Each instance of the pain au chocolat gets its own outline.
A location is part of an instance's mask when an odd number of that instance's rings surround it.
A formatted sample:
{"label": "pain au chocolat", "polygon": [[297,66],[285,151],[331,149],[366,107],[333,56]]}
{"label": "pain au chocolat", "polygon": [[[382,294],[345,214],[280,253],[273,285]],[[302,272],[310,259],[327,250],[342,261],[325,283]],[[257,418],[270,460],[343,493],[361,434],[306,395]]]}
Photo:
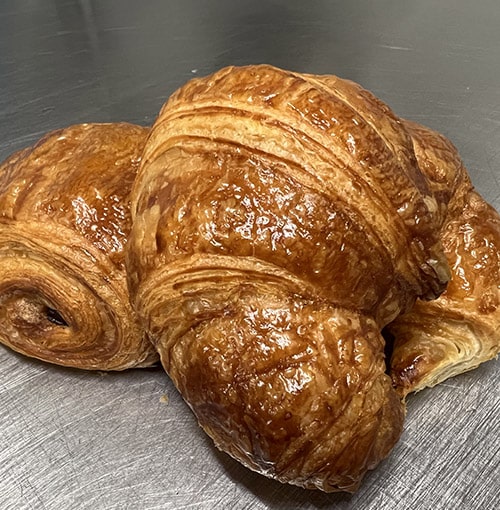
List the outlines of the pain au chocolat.
{"label": "pain au chocolat", "polygon": [[33,146],[10,156],[0,168],[0,342],[23,354],[56,364],[86,369],[117,370],[138,366],[147,366],[157,361],[157,355],[138,324],[129,302],[124,262],[124,248],[130,228],[129,192],[136,174],[148,129],[124,123],[76,125],[49,133]]}
{"label": "pain au chocolat", "polygon": [[133,226],[127,249],[128,277],[134,305],[161,358],[162,364],[203,427],[218,447],[252,469],[283,482],[330,491],[355,491],[365,473],[386,457],[401,434],[405,407],[386,370],[382,328],[412,307],[417,298],[434,299],[443,291],[451,275],[440,239],[442,209],[417,162],[411,135],[386,105],[354,83],[329,76],[304,75],[264,65],[224,69],[208,77],[191,80],[170,97],[152,128],[132,193]]}

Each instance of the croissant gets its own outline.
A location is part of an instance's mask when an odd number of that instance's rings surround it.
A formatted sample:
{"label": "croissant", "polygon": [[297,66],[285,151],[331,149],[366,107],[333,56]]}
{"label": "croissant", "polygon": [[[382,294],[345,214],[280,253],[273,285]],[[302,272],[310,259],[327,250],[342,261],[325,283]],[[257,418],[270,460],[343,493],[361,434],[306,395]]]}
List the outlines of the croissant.
{"label": "croissant", "polygon": [[446,138],[431,130],[406,121],[406,128],[411,133],[417,159],[441,208],[442,218],[442,243],[452,271],[452,278],[445,292],[437,300],[426,302],[419,300],[410,312],[399,317],[386,329],[395,340],[390,364],[393,381],[402,395],[438,384],[448,378],[474,368],[500,353],[500,216],[474,189],[456,149]]}
{"label": "croissant", "polygon": [[76,125],[49,133],[36,144],[9,157],[0,167],[0,342],[25,355],[61,365],[86,369],[119,370],[135,366],[147,366],[157,361],[158,357],[136,320],[129,301],[124,264],[124,247],[131,227],[129,196],[148,130],[138,126],[117,123]]}
{"label": "croissant", "polygon": [[131,195],[133,226],[127,248],[127,269],[133,304],[160,355],[163,366],[215,445],[252,469],[283,482],[326,491],[355,491],[365,473],[386,457],[401,434],[405,408],[386,371],[382,328],[412,306],[417,298],[434,299],[443,291],[451,274],[439,239],[440,209],[416,160],[411,137],[388,107],[358,85],[333,77],[303,75],[263,65],[224,69],[211,76],[190,81],[170,97],[153,126]]}

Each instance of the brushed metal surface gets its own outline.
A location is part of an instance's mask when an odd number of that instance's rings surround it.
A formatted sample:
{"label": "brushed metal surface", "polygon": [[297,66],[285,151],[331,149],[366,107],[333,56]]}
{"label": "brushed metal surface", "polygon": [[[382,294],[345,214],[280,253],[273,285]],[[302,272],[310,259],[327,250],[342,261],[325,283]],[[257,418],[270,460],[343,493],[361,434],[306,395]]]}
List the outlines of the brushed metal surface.
{"label": "brushed metal surface", "polygon": [[[82,121],[127,121],[149,125],[170,93],[192,76],[207,74],[224,65],[264,62],[305,72],[332,73],[358,81],[389,103],[398,114],[444,132],[457,145],[479,191],[494,205],[500,206],[500,7],[495,0],[341,2],[337,1],[222,1],[2,0],[0,7],[0,159],[38,139],[46,131]],[[0,346],[0,509],[381,509],[500,509],[500,364],[497,360],[409,398],[405,433],[388,459],[368,476],[357,495],[329,495],[281,485],[249,471],[212,447],[162,370],[135,370],[119,374],[87,373],[55,367],[26,359]]]}

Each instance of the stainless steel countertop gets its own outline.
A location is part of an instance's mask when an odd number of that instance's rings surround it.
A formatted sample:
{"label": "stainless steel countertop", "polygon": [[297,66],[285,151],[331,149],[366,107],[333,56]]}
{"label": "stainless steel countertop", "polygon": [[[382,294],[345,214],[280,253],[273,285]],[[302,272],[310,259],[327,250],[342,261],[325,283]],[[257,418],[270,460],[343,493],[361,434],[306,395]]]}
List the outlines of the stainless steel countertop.
{"label": "stainless steel countertop", "polygon": [[[207,74],[225,65],[264,62],[304,72],[331,73],[358,81],[390,104],[398,114],[433,127],[451,138],[459,150],[480,193],[500,208],[500,5],[494,0],[341,2],[337,1],[220,1],[2,0],[0,7],[0,159],[38,139],[46,131],[82,121],[127,121],[150,125],[167,96],[192,76]],[[250,472],[213,448],[161,369],[112,374],[88,373],[64,369],[26,359],[0,346],[0,509],[9,509],[405,509],[500,509],[500,361],[495,361],[409,398],[405,433],[387,460],[368,476],[357,495],[328,495],[285,486]]]}

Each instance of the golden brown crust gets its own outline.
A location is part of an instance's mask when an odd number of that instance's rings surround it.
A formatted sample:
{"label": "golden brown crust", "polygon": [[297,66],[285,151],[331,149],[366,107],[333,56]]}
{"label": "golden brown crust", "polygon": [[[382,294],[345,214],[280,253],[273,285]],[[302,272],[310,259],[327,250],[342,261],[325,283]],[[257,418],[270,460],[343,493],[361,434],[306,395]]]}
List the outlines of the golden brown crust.
{"label": "golden brown crust", "polygon": [[128,124],[78,124],[50,133],[32,147],[19,152],[7,159],[0,169],[0,341],[21,353],[57,364],[86,369],[114,370],[153,364],[157,357],[135,320],[128,298],[124,262],[124,247],[131,227],[129,193],[136,174],[148,129]]}
{"label": "golden brown crust", "polygon": [[412,305],[416,297],[437,297],[446,284],[450,273],[439,240],[439,217],[437,204],[418,168],[408,133],[388,108],[353,83],[327,77],[313,77],[262,66],[223,69],[210,77],[193,80],[171,96],[152,129],[132,194],[134,224],[127,250],[128,273],[135,304],[161,356],[162,363],[208,433],[219,447],[250,467],[282,481],[327,491],[356,489],[364,473],[386,456],[401,433],[404,409],[385,371],[381,327]]}
{"label": "golden brown crust", "polygon": [[435,385],[448,378],[474,368],[481,363],[495,357],[500,351],[500,216],[474,190],[456,150],[446,138],[431,130],[408,122],[407,127],[413,138],[417,157],[432,190],[442,206],[443,226],[441,234],[443,246],[452,272],[452,278],[446,290],[439,299],[429,302],[417,302],[411,312],[396,319],[388,328],[395,340],[391,363],[391,372],[395,384],[402,395]]}
{"label": "golden brown crust", "polygon": [[250,284],[236,288],[227,298],[223,315],[200,321],[174,343],[162,347],[164,365],[182,394],[194,411],[204,429],[214,440],[217,446],[251,468],[280,480],[309,488],[352,491],[356,489],[364,472],[388,454],[391,446],[398,439],[403,419],[403,409],[386,376],[381,337],[374,322],[357,314],[309,302],[277,289],[261,289]]}

